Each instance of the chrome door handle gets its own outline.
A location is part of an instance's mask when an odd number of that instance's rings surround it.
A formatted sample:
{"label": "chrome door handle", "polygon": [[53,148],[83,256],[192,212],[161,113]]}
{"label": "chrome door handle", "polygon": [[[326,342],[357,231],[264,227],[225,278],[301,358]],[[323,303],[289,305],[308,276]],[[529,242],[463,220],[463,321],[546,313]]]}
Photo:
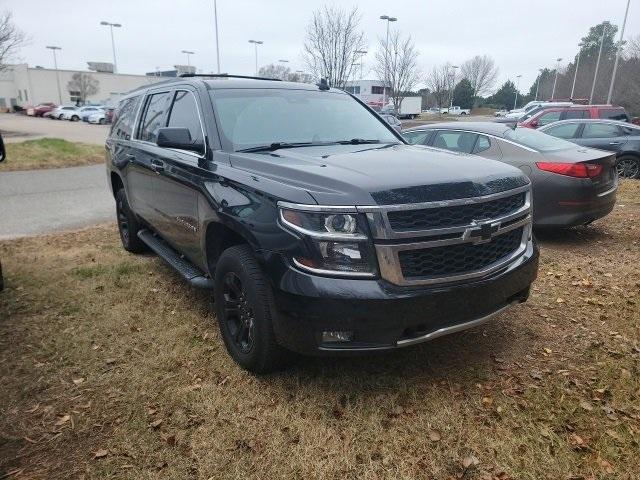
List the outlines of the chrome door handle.
{"label": "chrome door handle", "polygon": [[621,142],[609,142],[609,145],[620,145]]}

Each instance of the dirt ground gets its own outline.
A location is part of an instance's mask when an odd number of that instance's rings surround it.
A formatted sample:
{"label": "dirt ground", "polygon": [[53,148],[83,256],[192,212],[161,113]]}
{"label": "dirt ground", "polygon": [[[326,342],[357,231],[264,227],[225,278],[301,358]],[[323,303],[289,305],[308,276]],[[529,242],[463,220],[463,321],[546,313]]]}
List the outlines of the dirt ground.
{"label": "dirt ground", "polygon": [[621,186],[618,205],[610,216],[592,225],[541,236],[541,268],[530,299],[481,327],[391,354],[342,359],[305,358],[287,371],[256,378],[237,368],[226,354],[205,292],[189,288],[154,255],[135,256],[122,251],[114,225],[102,226],[75,232],[0,242],[6,289],[0,295],[0,475],[11,479],[121,478],[136,479],[299,478],[550,480],[638,479],[640,470],[640,182],[626,181]]}

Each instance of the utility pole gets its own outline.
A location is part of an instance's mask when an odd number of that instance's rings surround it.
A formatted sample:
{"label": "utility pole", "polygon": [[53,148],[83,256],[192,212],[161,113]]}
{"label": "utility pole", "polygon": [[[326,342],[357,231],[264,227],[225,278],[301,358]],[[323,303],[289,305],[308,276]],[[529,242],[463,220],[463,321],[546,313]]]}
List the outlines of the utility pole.
{"label": "utility pole", "polygon": [[109,26],[110,28],[111,37],[112,49],[114,65],[114,73],[118,73],[115,47],[113,29],[114,27],[119,28],[123,25],[116,23],[112,23],[105,21],[101,21],[100,24],[105,26]]}
{"label": "utility pole", "polygon": [[540,74],[539,75],[536,84],[536,91],[534,100],[536,100],[537,101],[539,89],[539,85],[541,80],[542,80],[542,74],[544,70],[545,69],[539,69]]}
{"label": "utility pole", "polygon": [[630,3],[630,0],[628,0],[626,8],[622,27],[618,44],[616,54],[612,76],[607,98],[607,104],[610,104],[612,96],[619,60],[620,55],[622,47],[623,38],[627,20]]}
{"label": "utility pole", "polygon": [[383,89],[383,109],[387,103],[387,91],[389,80],[389,50],[388,46],[389,38],[389,23],[397,21],[397,17],[391,17],[387,15],[383,15],[378,18],[387,22],[386,29],[385,57],[385,79]]}
{"label": "utility pole", "polygon": [[59,105],[62,105],[61,93],[60,82],[59,73],[57,65],[56,50],[61,50],[61,47],[55,46],[46,46],[46,48],[52,50],[54,62],[54,68],[56,72],[56,76],[57,88],[59,99]]}
{"label": "utility pole", "polygon": [[460,66],[452,65],[451,67],[453,70],[453,74],[449,77],[451,78],[450,83],[450,109],[453,105],[453,93],[455,86],[456,69],[460,68],[458,67]]}
{"label": "utility pole", "polygon": [[216,47],[217,69],[217,73],[220,74],[220,65],[219,46],[218,27],[217,6],[217,0],[214,0],[214,13],[215,25],[216,43]]}
{"label": "utility pole", "polygon": [[552,91],[551,100],[553,100],[555,95],[555,91],[557,82],[560,64],[560,62],[562,59],[563,58],[558,58],[557,61],[556,69],[553,87]]}
{"label": "utility pole", "polygon": [[594,92],[598,73],[601,56],[606,28],[606,24],[603,24],[602,29],[602,33],[600,43],[599,51],[597,59],[591,91],[589,100],[589,104],[593,103]]}

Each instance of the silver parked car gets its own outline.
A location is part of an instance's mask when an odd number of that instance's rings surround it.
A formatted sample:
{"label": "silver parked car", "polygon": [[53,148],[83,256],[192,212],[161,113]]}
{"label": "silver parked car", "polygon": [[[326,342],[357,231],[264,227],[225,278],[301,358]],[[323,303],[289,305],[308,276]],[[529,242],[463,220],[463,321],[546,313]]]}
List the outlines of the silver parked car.
{"label": "silver parked car", "polygon": [[613,153],[579,146],[528,128],[513,128],[493,122],[472,122],[461,124],[456,122],[425,125],[407,130],[401,134],[409,143],[423,145],[498,160],[520,168],[531,179],[533,192],[534,227],[566,227],[587,224],[608,214],[614,207],[618,182],[618,177],[615,167],[616,159]]}
{"label": "silver parked car", "polygon": [[397,131],[400,132],[402,131],[402,125],[400,120],[393,115],[383,113],[379,115],[390,125]]}

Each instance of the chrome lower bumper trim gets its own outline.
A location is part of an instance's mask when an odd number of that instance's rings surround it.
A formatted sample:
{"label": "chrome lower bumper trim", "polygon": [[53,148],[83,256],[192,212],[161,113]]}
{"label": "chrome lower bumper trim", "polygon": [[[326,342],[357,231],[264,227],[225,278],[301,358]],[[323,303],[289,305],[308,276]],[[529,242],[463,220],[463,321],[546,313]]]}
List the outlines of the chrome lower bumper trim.
{"label": "chrome lower bumper trim", "polygon": [[396,346],[401,347],[408,346],[429,341],[437,338],[443,336],[469,329],[482,324],[490,320],[512,305],[517,301],[504,306],[497,310],[487,315],[467,322],[439,329],[419,337],[398,341]]}

